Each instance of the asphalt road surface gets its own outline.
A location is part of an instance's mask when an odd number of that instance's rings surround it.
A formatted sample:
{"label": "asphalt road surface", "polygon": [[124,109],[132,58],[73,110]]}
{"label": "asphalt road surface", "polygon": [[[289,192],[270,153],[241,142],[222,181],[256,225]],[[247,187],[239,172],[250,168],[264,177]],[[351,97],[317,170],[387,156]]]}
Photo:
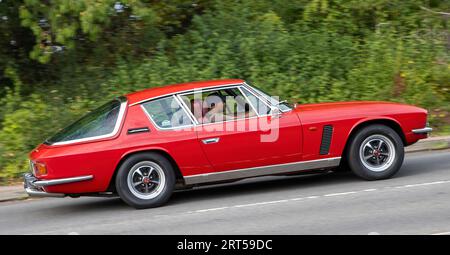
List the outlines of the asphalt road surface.
{"label": "asphalt road surface", "polygon": [[446,234],[450,234],[450,150],[442,151],[411,153],[407,155],[403,167],[393,179],[372,182],[361,180],[349,173],[335,173],[311,176],[281,177],[265,177],[247,180],[225,185],[213,186],[175,193],[170,201],[166,206],[154,209],[136,210],[127,206],[119,198],[50,198],[0,203],[0,234],[249,234]]}

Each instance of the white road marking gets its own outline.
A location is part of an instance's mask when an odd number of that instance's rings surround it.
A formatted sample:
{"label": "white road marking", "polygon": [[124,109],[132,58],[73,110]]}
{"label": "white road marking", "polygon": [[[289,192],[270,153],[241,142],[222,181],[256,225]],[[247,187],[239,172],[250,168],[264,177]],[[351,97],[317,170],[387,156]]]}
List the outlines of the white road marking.
{"label": "white road marking", "polygon": [[450,235],[450,232],[442,232],[440,233],[436,233],[430,235]]}
{"label": "white road marking", "polygon": [[242,207],[245,207],[261,205],[271,204],[278,203],[288,202],[290,200],[277,200],[273,201],[262,202],[247,204],[239,205],[231,206],[234,207],[238,208]]}
{"label": "white road marking", "polygon": [[414,187],[423,186],[434,185],[439,184],[450,183],[450,180],[445,180],[447,181],[438,181],[425,183],[413,184],[406,185],[394,187],[395,188],[405,188]]}
{"label": "white road marking", "polygon": [[[362,193],[366,192],[370,192],[382,190],[396,189],[405,188],[411,188],[425,186],[433,185],[450,183],[450,180],[443,180],[441,181],[437,181],[424,183],[412,184],[390,187],[374,188],[366,189],[358,191],[352,191],[326,194],[322,195],[316,195],[304,197],[297,197],[289,199],[278,200],[270,201],[266,201],[254,203],[244,204],[240,204],[232,206],[228,206],[215,208],[196,210],[187,212],[188,213],[200,213],[214,211],[229,209],[234,208],[241,208],[248,207],[265,205],[281,203],[289,202],[294,201],[300,201],[304,200],[320,198],[329,197],[343,196]],[[444,235],[446,234],[450,234],[450,232],[445,232],[441,233],[432,234],[435,235],[440,234]]]}
{"label": "white road marking", "polygon": [[352,194],[359,193],[356,191],[350,191],[350,192],[334,193],[323,195],[325,197],[338,196]]}
{"label": "white road marking", "polygon": [[193,211],[196,212],[200,213],[203,212],[215,211],[220,210],[226,209],[229,207],[218,207],[220,208],[215,208],[205,209]]}

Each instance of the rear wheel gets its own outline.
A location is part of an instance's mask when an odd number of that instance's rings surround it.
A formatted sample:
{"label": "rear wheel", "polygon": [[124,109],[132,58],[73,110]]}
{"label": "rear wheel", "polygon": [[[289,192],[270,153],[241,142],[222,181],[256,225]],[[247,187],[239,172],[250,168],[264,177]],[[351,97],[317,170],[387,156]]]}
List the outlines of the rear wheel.
{"label": "rear wheel", "polygon": [[138,209],[156,207],[166,203],[170,197],[173,191],[175,183],[175,176],[173,168],[170,162],[163,156],[156,153],[142,153],[133,155],[126,159],[120,167],[116,179],[116,185],[117,191],[122,200],[128,204]]}
{"label": "rear wheel", "polygon": [[358,176],[367,180],[373,180],[386,179],[391,177],[398,172],[403,162],[404,156],[404,148],[403,143],[399,135],[392,128],[382,125],[377,124],[368,126],[360,130],[352,139],[348,152],[347,158],[350,169]]}

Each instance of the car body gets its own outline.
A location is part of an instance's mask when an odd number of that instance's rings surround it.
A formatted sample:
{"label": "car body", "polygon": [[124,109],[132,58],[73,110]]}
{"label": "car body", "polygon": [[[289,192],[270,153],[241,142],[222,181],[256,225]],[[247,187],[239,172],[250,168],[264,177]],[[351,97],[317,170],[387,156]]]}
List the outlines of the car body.
{"label": "car body", "polygon": [[[155,158],[156,167],[169,163],[175,179],[168,186],[183,187],[243,179],[248,177],[297,173],[308,170],[321,170],[342,166],[352,158],[348,151],[352,142],[362,129],[375,125],[383,126],[389,129],[385,139],[394,130],[396,138],[373,141],[360,150],[362,157],[375,156],[367,163],[369,167],[380,161],[388,161],[387,157],[374,157],[388,151],[401,150],[396,152],[403,159],[403,146],[408,146],[426,137],[431,130],[427,125],[427,111],[418,107],[398,103],[362,101],[291,105],[269,98],[267,94],[239,79],[229,79],[186,83],[152,88],[120,97],[110,102],[97,111],[97,116],[86,117],[35,148],[29,155],[31,172],[25,176],[25,189],[31,196],[54,196],[109,195],[122,194],[117,186],[118,170],[131,158],[148,153],[156,157],[166,158],[162,163]],[[219,104],[211,103],[209,108],[206,102],[215,96],[221,100],[225,93],[234,99],[234,105],[225,103],[213,117],[226,115],[222,122],[204,117]],[[258,127],[249,130],[223,129],[224,125],[240,125],[246,128],[253,123]],[[271,141],[261,142],[262,137],[272,132],[278,136]],[[140,176],[138,169],[137,176],[128,177],[151,183],[150,177]],[[277,124],[272,130],[260,128],[260,122],[266,125]],[[201,113],[198,117],[193,109],[200,104]],[[379,143],[380,151],[369,149],[372,145]],[[133,206],[140,208],[157,206],[153,205],[141,206],[129,202]],[[388,176],[369,177],[364,179],[378,179],[390,177]],[[145,193],[143,187],[135,194]],[[90,126],[99,126],[94,132]],[[164,173],[156,177],[161,181]],[[401,139],[401,146],[394,142]]]}

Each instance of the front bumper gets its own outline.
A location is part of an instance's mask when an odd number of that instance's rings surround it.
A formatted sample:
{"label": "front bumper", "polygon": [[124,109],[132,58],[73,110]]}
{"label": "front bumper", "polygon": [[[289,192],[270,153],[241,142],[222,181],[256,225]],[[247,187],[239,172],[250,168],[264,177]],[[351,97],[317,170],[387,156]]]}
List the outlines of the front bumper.
{"label": "front bumper", "polygon": [[30,173],[24,174],[24,188],[26,192],[29,196],[38,197],[63,197],[66,195],[62,193],[49,193],[44,190],[43,187],[56,185],[72,183],[77,182],[89,180],[93,179],[93,175],[82,176],[67,178],[48,180],[39,180],[34,176]]}

